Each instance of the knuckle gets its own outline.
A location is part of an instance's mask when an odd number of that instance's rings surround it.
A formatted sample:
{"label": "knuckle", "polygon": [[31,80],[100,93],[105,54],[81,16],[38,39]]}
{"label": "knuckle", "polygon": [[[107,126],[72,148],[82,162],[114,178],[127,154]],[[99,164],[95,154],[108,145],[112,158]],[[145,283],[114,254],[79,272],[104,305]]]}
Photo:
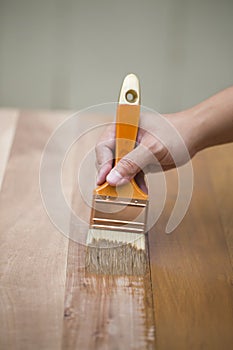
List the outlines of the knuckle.
{"label": "knuckle", "polygon": [[[119,164],[123,170],[125,174],[126,172],[128,175],[132,175],[136,172],[138,168],[137,166],[131,159],[127,158],[122,158],[119,163]],[[125,175],[124,173],[123,175]]]}
{"label": "knuckle", "polygon": [[150,139],[148,145],[147,145],[150,152],[151,152],[156,155],[158,155],[164,152],[165,148],[166,149],[163,143],[157,139],[153,138],[154,139]]}

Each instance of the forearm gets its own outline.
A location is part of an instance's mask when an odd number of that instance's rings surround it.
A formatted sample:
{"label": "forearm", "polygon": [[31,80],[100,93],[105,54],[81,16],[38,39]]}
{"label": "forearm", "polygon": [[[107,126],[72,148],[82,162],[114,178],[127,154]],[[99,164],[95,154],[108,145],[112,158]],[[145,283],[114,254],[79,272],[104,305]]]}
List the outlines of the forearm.
{"label": "forearm", "polygon": [[201,103],[190,109],[192,115],[194,126],[194,131],[196,135],[196,151],[199,151],[207,147],[211,147],[212,146],[230,142],[233,142],[233,86],[229,88],[222,91]]}

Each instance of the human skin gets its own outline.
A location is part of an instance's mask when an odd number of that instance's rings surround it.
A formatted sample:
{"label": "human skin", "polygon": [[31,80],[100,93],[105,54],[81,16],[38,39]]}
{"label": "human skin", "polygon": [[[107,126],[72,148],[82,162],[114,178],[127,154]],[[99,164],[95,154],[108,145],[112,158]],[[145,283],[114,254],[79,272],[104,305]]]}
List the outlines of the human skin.
{"label": "human skin", "polygon": [[[141,187],[145,189],[142,172],[153,172],[170,169],[184,164],[198,152],[206,148],[226,143],[233,142],[233,86],[220,92],[197,105],[189,109],[180,112],[169,114],[163,114],[165,123],[160,117],[160,121],[149,113],[141,115],[137,141],[138,146],[119,161],[117,165],[113,168],[113,163],[115,143],[115,126],[111,125],[107,128],[96,146],[96,161],[98,173],[97,178],[97,184],[100,185],[106,181],[113,186],[122,185],[128,182],[136,176]],[[171,129],[176,130],[172,134],[168,131]]]}

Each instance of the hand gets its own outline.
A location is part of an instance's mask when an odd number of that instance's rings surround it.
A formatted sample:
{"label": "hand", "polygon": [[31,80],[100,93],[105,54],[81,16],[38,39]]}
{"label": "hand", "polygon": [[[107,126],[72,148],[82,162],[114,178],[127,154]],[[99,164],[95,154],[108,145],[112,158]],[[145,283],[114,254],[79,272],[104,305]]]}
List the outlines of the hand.
{"label": "hand", "polygon": [[162,116],[157,113],[143,114],[140,119],[140,123],[137,140],[138,146],[131,152],[118,162],[118,163],[112,170],[113,164],[115,141],[115,129],[114,124],[107,128],[97,146],[96,145],[97,167],[98,171],[97,184],[100,185],[106,180],[111,185],[121,185],[126,183],[136,176],[140,179],[143,188],[143,177],[141,171],[148,172],[153,172],[170,169],[184,164],[199,151],[205,148],[229,142],[233,142],[233,87],[229,87],[190,109],[178,113],[168,114]]}
{"label": "hand", "polygon": [[128,182],[137,175],[137,181],[142,189],[145,190],[145,186],[141,170],[145,173],[171,169],[176,166],[184,164],[196,153],[195,148],[195,138],[194,127],[192,124],[192,115],[191,111],[177,113],[163,116],[156,114],[143,114],[140,118],[140,124],[137,139],[137,147],[118,162],[118,163],[112,170],[115,144],[115,128],[114,124],[109,126],[105,131],[98,143],[96,147],[97,167],[98,171],[97,184],[100,185],[106,180],[111,185],[122,185]]}

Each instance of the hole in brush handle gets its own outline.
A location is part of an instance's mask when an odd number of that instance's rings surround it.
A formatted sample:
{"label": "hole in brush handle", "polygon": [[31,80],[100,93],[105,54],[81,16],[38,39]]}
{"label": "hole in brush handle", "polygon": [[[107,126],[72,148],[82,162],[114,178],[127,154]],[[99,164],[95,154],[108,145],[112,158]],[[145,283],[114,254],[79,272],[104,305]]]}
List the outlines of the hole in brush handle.
{"label": "hole in brush handle", "polygon": [[130,103],[133,103],[137,100],[138,96],[137,92],[135,90],[131,89],[127,91],[125,95],[126,100]]}

